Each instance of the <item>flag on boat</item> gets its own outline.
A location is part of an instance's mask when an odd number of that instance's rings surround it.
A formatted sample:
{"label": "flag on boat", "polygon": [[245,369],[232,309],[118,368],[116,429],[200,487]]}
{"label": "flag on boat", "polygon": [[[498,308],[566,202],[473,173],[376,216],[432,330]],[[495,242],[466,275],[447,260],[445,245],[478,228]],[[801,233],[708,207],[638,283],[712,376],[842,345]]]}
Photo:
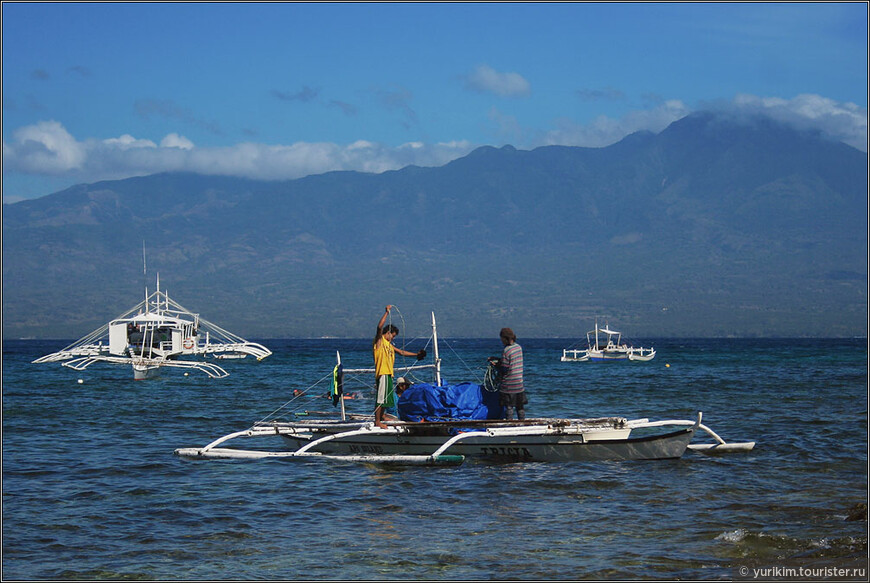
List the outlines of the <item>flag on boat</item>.
{"label": "flag on boat", "polygon": [[330,391],[333,401],[333,406],[337,406],[342,398],[343,392],[343,369],[340,363],[334,367]]}

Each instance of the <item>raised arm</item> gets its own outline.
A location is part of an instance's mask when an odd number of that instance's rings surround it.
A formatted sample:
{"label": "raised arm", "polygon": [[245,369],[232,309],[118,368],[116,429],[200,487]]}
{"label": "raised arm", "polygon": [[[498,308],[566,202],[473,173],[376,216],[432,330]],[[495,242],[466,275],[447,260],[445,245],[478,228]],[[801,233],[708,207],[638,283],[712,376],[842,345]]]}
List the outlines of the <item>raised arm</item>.
{"label": "raised arm", "polygon": [[388,316],[393,305],[386,305],[384,314],[381,317],[377,325],[376,332],[373,343],[377,343],[382,335],[382,330]]}

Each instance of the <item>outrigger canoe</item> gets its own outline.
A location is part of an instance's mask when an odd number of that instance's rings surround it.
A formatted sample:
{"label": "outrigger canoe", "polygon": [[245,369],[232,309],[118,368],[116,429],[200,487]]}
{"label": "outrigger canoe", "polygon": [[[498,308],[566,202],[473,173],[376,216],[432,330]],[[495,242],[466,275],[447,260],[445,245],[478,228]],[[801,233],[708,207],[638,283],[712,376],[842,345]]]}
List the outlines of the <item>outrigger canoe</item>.
{"label": "outrigger canoe", "polygon": [[[755,442],[728,443],[703,424],[700,412],[695,421],[681,420],[654,421],[613,417],[590,419],[528,419],[523,421],[469,420],[423,422],[390,422],[386,429],[377,428],[372,421],[319,420],[264,423],[223,437],[201,448],[177,449],[176,454],[190,458],[214,458],[237,459],[321,457],[349,461],[413,464],[456,464],[467,458],[496,462],[550,462],[624,460],[659,460],[680,458],[689,449],[710,453],[750,451]],[[280,436],[292,451],[259,451],[217,447],[232,438]],[[716,439],[716,443],[694,444],[690,443],[699,429]]]}
{"label": "outrigger canoe", "polygon": [[[460,465],[466,458],[495,462],[559,462],[615,460],[659,460],[681,458],[688,449],[707,453],[743,452],[753,449],[755,442],[728,443],[703,423],[700,411],[695,420],[656,420],[615,417],[576,419],[542,418],[513,421],[489,418],[443,419],[418,421],[389,421],[386,428],[378,428],[369,417],[346,415],[341,397],[341,379],[343,372],[374,372],[367,369],[342,371],[339,355],[332,377],[332,385],[336,395],[335,403],[341,403],[341,419],[309,419],[286,421],[274,415],[244,430],[228,434],[200,448],[181,448],[174,451],[179,456],[196,459],[318,459],[389,464]],[[257,438],[277,436],[286,448],[279,450],[255,450],[226,447],[227,442],[239,438]],[[403,371],[431,368],[434,372],[436,389],[442,388],[435,321],[433,313],[434,364],[405,367]],[[701,431],[713,439],[712,443],[691,443]]]}

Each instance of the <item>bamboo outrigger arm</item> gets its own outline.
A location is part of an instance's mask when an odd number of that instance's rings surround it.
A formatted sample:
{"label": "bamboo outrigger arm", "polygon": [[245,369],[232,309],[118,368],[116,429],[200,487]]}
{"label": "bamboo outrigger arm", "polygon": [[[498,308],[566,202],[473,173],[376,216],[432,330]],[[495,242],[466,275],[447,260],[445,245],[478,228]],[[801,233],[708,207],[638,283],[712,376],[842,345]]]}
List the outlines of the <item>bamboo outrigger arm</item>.
{"label": "bamboo outrigger arm", "polygon": [[697,425],[698,428],[704,431],[714,439],[717,443],[693,444],[689,443],[688,448],[694,451],[698,451],[704,453],[731,453],[751,451],[755,447],[755,442],[737,442],[727,443],[720,436],[707,426],[701,423],[702,414],[700,411],[696,422],[681,420],[668,420],[651,422],[645,419],[635,421],[629,423],[632,428],[653,427],[671,425]]}
{"label": "bamboo outrigger arm", "polygon": [[431,455],[329,455],[311,450],[325,442],[374,432],[381,433],[398,433],[396,428],[381,429],[368,424],[364,428],[327,435],[311,442],[296,451],[286,452],[247,450],[227,448],[217,448],[216,446],[237,437],[248,437],[281,434],[281,428],[256,427],[226,435],[201,448],[181,448],[175,450],[175,454],[183,457],[197,459],[261,459],[270,458],[293,459],[324,459],[353,462],[404,465],[460,465],[466,456],[458,455],[438,455],[437,452]]}

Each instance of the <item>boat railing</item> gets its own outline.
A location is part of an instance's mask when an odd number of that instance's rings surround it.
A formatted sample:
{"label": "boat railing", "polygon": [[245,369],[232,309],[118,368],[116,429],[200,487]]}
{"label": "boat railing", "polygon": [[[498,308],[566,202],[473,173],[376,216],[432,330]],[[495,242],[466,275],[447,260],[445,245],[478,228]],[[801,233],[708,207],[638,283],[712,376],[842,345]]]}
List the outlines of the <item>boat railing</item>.
{"label": "boat railing", "polygon": [[[419,365],[397,366],[394,369],[396,373],[423,370],[435,370],[437,365],[435,364],[423,364]],[[375,370],[374,368],[358,368],[354,369],[343,369],[345,374],[364,374],[369,373],[374,374]]]}
{"label": "boat railing", "polygon": [[238,353],[249,354],[256,357],[259,361],[273,353],[263,345],[253,342],[243,341],[245,342],[226,343],[214,344],[207,342],[201,345],[195,345],[190,351],[204,354],[231,353]]}
{"label": "boat railing", "polygon": [[66,349],[40,357],[31,363],[39,363],[56,362],[78,357],[93,356],[97,356],[109,350],[108,345],[96,344],[90,344],[77,347],[73,349]]}

